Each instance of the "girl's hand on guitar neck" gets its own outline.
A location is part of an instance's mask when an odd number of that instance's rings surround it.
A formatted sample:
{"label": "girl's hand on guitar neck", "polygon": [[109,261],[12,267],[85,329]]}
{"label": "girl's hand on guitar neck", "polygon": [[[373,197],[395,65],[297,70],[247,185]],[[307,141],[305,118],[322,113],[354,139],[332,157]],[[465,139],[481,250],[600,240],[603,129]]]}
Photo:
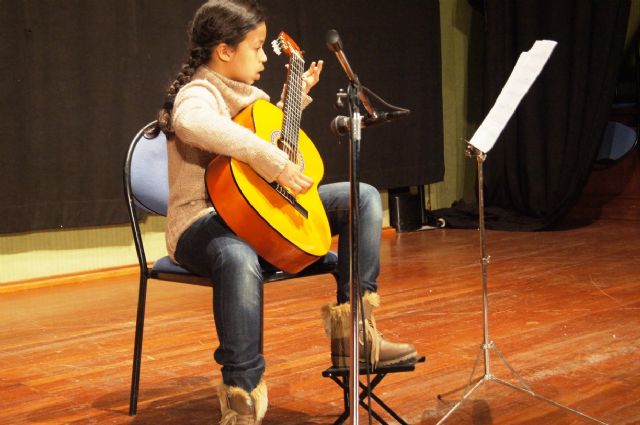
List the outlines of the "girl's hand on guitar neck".
{"label": "girl's hand on guitar neck", "polygon": [[296,195],[305,193],[310,189],[314,182],[313,180],[301,172],[299,166],[288,160],[285,167],[276,180],[279,184],[287,188]]}
{"label": "girl's hand on guitar neck", "polygon": [[316,85],[319,81],[320,74],[322,70],[323,66],[323,61],[319,60],[318,62],[312,62],[308,70],[304,73],[302,77],[304,93],[308,94],[312,87]]}
{"label": "girl's hand on guitar neck", "polygon": [[[318,62],[313,61],[310,65],[308,70],[303,73],[302,78],[302,87],[305,94],[308,94],[311,89],[319,82],[320,77],[323,67],[323,60],[319,60]],[[286,83],[281,94],[281,99],[285,99],[284,98],[286,91]],[[284,67],[288,70],[289,65],[287,63]]]}

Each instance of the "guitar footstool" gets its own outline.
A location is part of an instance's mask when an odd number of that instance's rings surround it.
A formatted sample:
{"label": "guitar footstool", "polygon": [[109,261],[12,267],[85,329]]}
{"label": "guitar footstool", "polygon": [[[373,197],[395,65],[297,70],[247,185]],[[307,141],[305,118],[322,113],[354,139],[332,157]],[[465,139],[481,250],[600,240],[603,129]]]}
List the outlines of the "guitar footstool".
{"label": "guitar footstool", "polygon": [[[416,359],[387,366],[379,367],[369,372],[373,376],[368,387],[365,383],[359,382],[359,386],[361,390],[359,397],[359,405],[368,410],[366,399],[369,391],[372,401],[376,403],[402,425],[409,425],[403,419],[380,398],[374,393],[374,389],[384,378],[388,373],[409,372],[414,371],[416,364],[425,362],[426,356],[419,356]],[[338,425],[344,423],[348,418],[350,413],[349,402],[349,367],[331,367],[322,372],[322,376],[330,378],[342,388],[343,394],[344,411],[334,423],[334,425]],[[377,413],[372,408],[371,415],[381,424],[388,425],[386,421]],[[359,369],[360,376],[366,374],[366,368],[362,365]]]}

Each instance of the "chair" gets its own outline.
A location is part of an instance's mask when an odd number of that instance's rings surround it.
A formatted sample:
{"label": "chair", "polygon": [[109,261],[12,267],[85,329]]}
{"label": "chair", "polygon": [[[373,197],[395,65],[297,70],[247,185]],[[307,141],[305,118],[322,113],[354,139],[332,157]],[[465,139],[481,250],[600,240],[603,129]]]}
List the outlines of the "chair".
{"label": "chair", "polygon": [[596,161],[596,166],[609,166],[614,164],[622,159],[635,149],[638,144],[638,134],[636,130],[622,123],[613,121],[609,121],[602,138]]}
{"label": "chair", "polygon": [[[155,125],[155,120],[142,128],[133,139],[129,147],[124,164],[123,183],[132,231],[140,269],[139,289],[130,398],[129,415],[135,416],[137,409],[146,300],[147,282],[151,279],[212,287],[212,283],[206,277],[195,275],[175,263],[167,256],[157,259],[150,268],[146,258],[143,240],[139,225],[140,210],[147,213],[165,216],[167,212],[168,193],[167,146],[165,134],[161,133],[154,139],[145,138],[145,132]],[[335,276],[337,264],[337,254],[330,252],[298,274],[289,274],[272,267],[263,267],[264,282],[273,282],[291,278],[331,273]]]}
{"label": "chair", "polygon": [[594,166],[598,169],[606,168],[617,163],[626,157],[639,146],[638,137],[640,133],[640,46],[636,39],[628,48],[621,65],[613,103],[610,110],[608,123],[602,136],[599,149]]}

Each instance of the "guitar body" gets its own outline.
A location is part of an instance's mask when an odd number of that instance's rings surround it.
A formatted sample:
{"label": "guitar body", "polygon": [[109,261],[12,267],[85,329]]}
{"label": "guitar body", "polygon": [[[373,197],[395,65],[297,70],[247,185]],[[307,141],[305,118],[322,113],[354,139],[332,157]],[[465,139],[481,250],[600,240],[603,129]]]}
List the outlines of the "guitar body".
{"label": "guitar body", "polygon": [[[247,164],[229,157],[217,156],[208,166],[205,177],[210,198],[215,209],[232,231],[251,245],[259,255],[275,266],[288,273],[296,273],[328,252],[331,242],[330,228],[317,188],[325,170],[320,156],[312,141],[299,129],[298,151],[303,160],[305,174],[312,178],[315,183],[307,193],[296,196],[297,208],[261,177]],[[283,111],[266,101],[258,100],[237,115],[233,120],[252,131],[268,143],[276,144],[282,127]]]}

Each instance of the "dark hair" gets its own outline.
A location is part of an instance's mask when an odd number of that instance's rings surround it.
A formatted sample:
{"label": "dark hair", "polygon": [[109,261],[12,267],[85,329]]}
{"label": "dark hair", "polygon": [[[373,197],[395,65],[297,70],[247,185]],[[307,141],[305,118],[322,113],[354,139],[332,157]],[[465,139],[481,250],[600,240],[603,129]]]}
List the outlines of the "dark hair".
{"label": "dark hair", "polygon": [[169,86],[164,103],[158,114],[158,121],[156,126],[150,129],[147,135],[154,138],[161,130],[168,136],[174,133],[171,124],[171,114],[175,98],[180,89],[189,82],[198,67],[209,62],[213,48],[222,43],[235,47],[245,38],[246,34],[266,20],[264,9],[254,0],[209,0],[197,10],[189,28],[189,58],[182,66],[174,82]]}

